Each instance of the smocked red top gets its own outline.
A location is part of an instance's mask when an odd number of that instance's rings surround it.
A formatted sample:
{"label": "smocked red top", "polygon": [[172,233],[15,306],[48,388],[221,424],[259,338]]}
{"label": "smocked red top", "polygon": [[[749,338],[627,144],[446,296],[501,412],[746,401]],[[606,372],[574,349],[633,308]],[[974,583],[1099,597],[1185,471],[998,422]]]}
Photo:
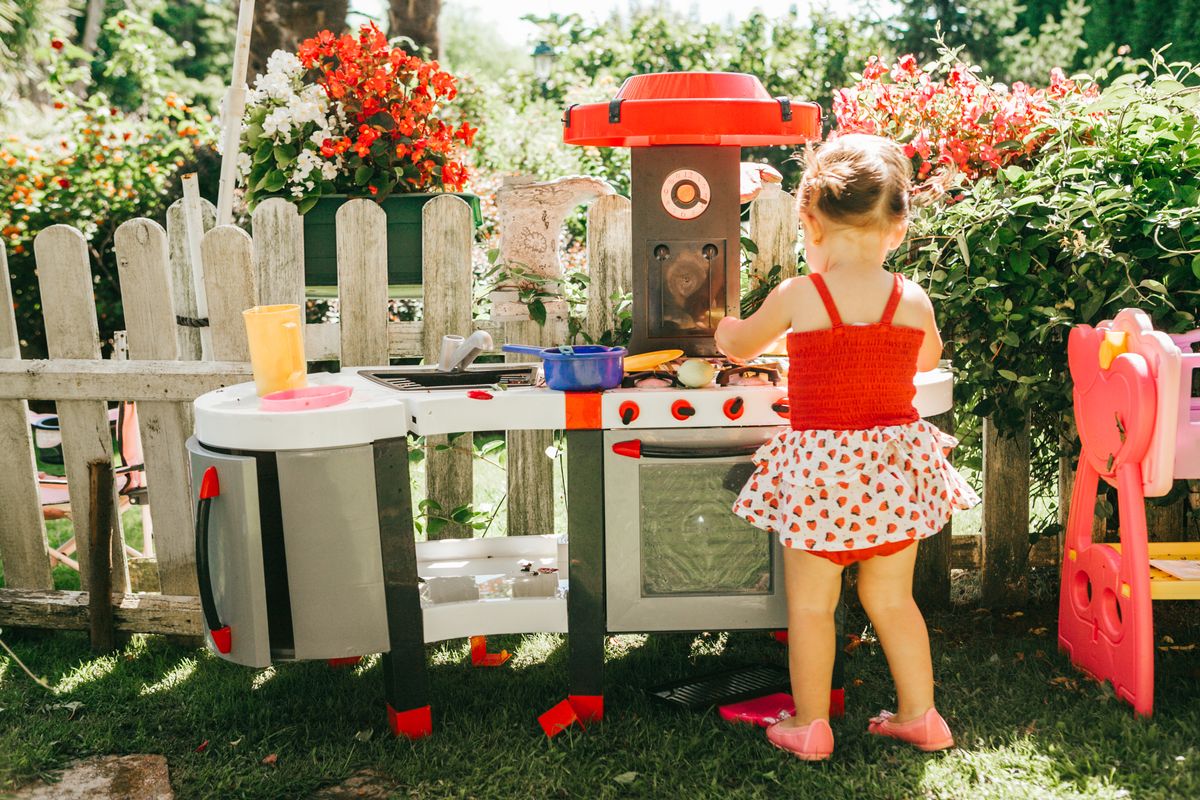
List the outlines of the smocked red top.
{"label": "smocked red top", "polygon": [[790,333],[786,338],[789,360],[788,383],[791,427],[797,430],[829,429],[843,430],[907,424],[918,420],[919,416],[913,405],[918,355],[925,331],[913,327],[893,325],[892,321],[903,292],[904,277],[896,273],[893,289],[878,323],[844,325],[821,274],[813,273],[809,277],[820,296],[832,324],[831,328]]}

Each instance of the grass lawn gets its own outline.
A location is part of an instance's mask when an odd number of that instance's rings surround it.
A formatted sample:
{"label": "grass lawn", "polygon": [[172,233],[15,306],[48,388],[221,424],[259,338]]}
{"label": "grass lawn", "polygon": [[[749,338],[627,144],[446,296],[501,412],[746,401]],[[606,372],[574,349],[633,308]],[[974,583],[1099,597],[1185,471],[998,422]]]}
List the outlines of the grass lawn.
{"label": "grass lawn", "polygon": [[[246,669],[157,637],[137,636],[115,657],[93,658],[82,633],[34,634],[7,638],[34,672],[50,680],[52,694],[32,684],[10,659],[0,657],[0,793],[85,755],[140,752],[166,754],[178,797],[300,797],[369,767],[396,781],[398,797],[542,797],[1169,798],[1200,796],[1200,651],[1160,651],[1157,712],[1152,720],[1139,720],[1105,688],[1081,678],[1055,650],[1053,604],[1013,615],[958,609],[931,616],[941,709],[952,723],[961,748],[931,757],[864,734],[866,717],[892,702],[883,654],[868,643],[849,656],[847,717],[833,724],[839,745],[831,764],[805,765],[769,747],[758,729],[728,726],[713,714],[693,715],[656,706],[640,687],[741,662],[783,662],[785,651],[764,633],[622,636],[608,639],[607,718],[601,726],[545,739],[534,717],[566,694],[565,642],[555,635],[498,637],[490,644],[516,651],[508,665],[498,669],[471,668],[463,640],[429,647],[436,735],[418,743],[393,739],[386,729],[377,657],[352,670],[331,671],[322,663],[287,664],[263,671]],[[1159,612],[1157,632],[1183,645],[1200,639],[1200,619],[1189,602]],[[852,611],[850,630],[863,629],[861,612]]]}

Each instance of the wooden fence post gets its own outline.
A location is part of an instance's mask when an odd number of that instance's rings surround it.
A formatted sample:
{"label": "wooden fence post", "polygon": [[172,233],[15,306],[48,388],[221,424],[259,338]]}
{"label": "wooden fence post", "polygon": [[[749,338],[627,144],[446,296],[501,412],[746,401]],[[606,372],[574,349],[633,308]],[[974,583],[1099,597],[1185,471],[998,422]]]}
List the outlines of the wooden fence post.
{"label": "wooden fence post", "polygon": [[[190,468],[185,443],[192,429],[189,403],[142,401],[137,405],[146,472],[161,592],[173,595],[196,595],[198,591],[194,560]],[[114,239],[131,360],[177,360],[179,356],[166,231],[150,219],[133,219],[118,227]]]}
{"label": "wooden fence post", "polygon": [[617,324],[613,298],[630,291],[632,283],[632,254],[630,245],[631,227],[631,206],[629,198],[619,195],[607,195],[597,199],[589,209],[588,216],[587,244],[589,277],[587,301],[586,334],[596,341],[604,331],[616,328]]}
{"label": "wooden fence post", "polygon": [[258,296],[257,277],[253,260],[253,246],[250,236],[242,229],[232,225],[216,227],[206,233],[202,241],[202,256],[206,264],[205,283],[212,336],[213,358],[218,361],[249,361],[249,348],[242,311],[255,305]]}
{"label": "wooden fence post", "polygon": [[[950,579],[953,526],[953,518],[938,533],[920,542],[914,573],[913,588],[914,596],[921,608],[944,608],[950,605],[951,584]],[[953,435],[955,428],[954,412],[952,408],[946,412],[932,417],[928,421],[947,433]]]}
{"label": "wooden fence post", "polygon": [[115,649],[115,635],[113,615],[110,552],[115,530],[108,524],[115,514],[110,502],[114,495],[113,462],[95,461],[89,464],[89,484],[88,491],[90,499],[88,526],[90,539],[88,548],[89,562],[85,567],[90,579],[89,602],[89,619],[90,641],[93,651],[100,653],[108,653]]}
{"label": "wooden fence post", "polygon": [[1028,418],[1020,431],[1011,436],[1001,434],[990,418],[985,418],[983,425],[983,514],[981,566],[981,602],[986,607],[1009,606],[1023,602],[1027,588],[1026,572],[1029,548],[1030,436]]}
{"label": "wooden fence post", "polygon": [[[64,225],[53,225],[37,235],[34,245],[49,354],[50,358],[100,359],[99,337],[92,277],[86,239],[77,229]],[[105,402],[93,400],[58,400],[57,405],[79,564],[88,565],[90,499],[88,495],[88,464],[99,459],[112,464],[112,436]],[[112,503],[113,517],[112,567],[114,591],[129,591],[123,538],[116,513],[117,505],[115,496]],[[82,589],[88,589],[89,577],[85,569],[81,574]]]}
{"label": "wooden fence post", "polygon": [[[183,203],[182,199],[175,201],[168,209],[166,217],[172,292],[175,315],[187,318],[196,318],[198,314],[193,278],[193,271],[188,244]],[[180,324],[176,330],[181,359],[196,361],[202,358],[200,328]],[[202,215],[204,232],[210,230],[215,223],[215,209],[209,201],[202,199]]]}
{"label": "wooden fence post", "polygon": [[[27,411],[27,400],[0,400],[0,559],[4,559],[5,585],[9,588],[45,590],[52,586],[45,531],[36,479],[35,457]],[[21,356],[5,248],[0,244],[0,359],[20,359]]]}
{"label": "wooden fence post", "polygon": [[751,274],[760,281],[766,278],[775,265],[781,266],[780,280],[797,275],[798,208],[796,198],[783,190],[779,184],[766,183],[750,208],[750,237],[756,244],[758,252],[752,256]]}
{"label": "wooden fence post", "polygon": [[295,205],[281,198],[272,198],[264,201],[255,208],[252,217],[254,263],[257,275],[258,296],[256,302],[260,304],[299,304],[303,310],[305,302],[303,223]]}
{"label": "wooden fence post", "polygon": [[341,367],[385,366],[389,364],[388,344],[387,223],[386,214],[377,203],[366,199],[356,199],[345,203],[336,213],[336,229],[341,350]]}
{"label": "wooden fence post", "polygon": [[[447,194],[427,202],[424,207],[422,224],[424,305],[423,348],[425,364],[436,364],[440,353],[442,336],[449,334],[466,336],[472,332],[473,280],[471,253],[473,230],[470,207],[459,198]],[[473,501],[473,456],[472,435],[466,432],[462,437],[466,442],[446,450],[436,449],[449,443],[446,435],[430,436],[426,438],[426,498],[439,503],[444,514]],[[456,523],[449,523],[429,538],[470,538],[471,529]]]}

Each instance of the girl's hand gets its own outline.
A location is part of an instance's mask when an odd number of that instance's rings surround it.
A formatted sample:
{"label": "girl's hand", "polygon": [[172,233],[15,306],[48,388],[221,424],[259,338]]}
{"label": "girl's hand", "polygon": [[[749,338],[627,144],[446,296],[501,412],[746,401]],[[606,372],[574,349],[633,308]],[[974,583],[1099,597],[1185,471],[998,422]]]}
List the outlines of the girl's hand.
{"label": "girl's hand", "polygon": [[766,183],[782,183],[782,175],[774,168],[767,164],[750,162],[745,162],[740,164],[740,203],[744,204],[752,201],[757,197]]}

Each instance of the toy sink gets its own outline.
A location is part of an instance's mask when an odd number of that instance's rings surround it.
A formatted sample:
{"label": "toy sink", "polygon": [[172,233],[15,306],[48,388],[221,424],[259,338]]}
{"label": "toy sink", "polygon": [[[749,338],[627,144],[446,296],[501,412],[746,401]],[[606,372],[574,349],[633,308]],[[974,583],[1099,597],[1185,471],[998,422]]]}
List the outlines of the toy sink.
{"label": "toy sink", "polygon": [[529,386],[534,385],[538,364],[485,364],[473,365],[462,371],[444,372],[431,367],[420,366],[362,370],[359,374],[369,380],[399,391],[427,391],[472,389],[500,385],[508,387]]}

